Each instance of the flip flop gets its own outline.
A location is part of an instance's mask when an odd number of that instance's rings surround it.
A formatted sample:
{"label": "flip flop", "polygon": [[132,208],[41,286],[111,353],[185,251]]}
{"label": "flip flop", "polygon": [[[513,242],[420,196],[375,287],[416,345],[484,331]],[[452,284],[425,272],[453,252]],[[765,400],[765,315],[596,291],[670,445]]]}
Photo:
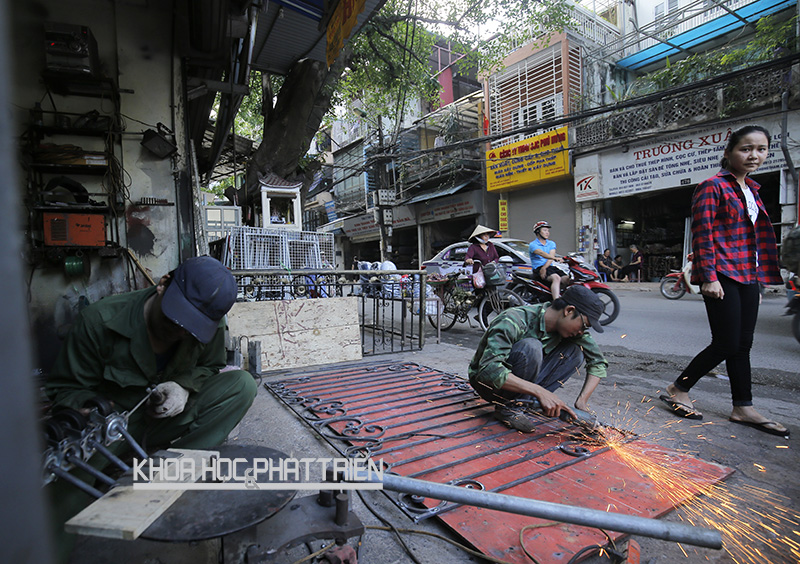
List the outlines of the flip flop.
{"label": "flip flop", "polygon": [[753,422],[741,420],[728,419],[729,421],[738,424],[745,425],[769,434],[782,437],[786,439],[790,439],[790,432],[788,429],[780,430],[769,427],[769,425],[777,426],[778,423],[771,421]]}
{"label": "flip flop", "polygon": [[670,409],[673,414],[680,417],[697,420],[702,420],[703,416],[691,407],[679,402],[672,400],[670,396],[666,395],[661,395],[660,398]]}

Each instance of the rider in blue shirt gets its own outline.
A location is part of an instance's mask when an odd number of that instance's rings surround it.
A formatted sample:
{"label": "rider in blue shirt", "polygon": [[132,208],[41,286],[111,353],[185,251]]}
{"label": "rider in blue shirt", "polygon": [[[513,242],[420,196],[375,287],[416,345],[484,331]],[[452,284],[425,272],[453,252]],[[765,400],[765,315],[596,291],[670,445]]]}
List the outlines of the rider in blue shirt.
{"label": "rider in blue shirt", "polygon": [[549,239],[551,226],[545,221],[539,221],[534,226],[535,239],[529,244],[529,251],[533,275],[550,285],[553,299],[559,298],[561,294],[561,287],[569,284],[569,278],[564,271],[553,264],[557,262],[563,263],[563,258],[556,254],[556,243]]}

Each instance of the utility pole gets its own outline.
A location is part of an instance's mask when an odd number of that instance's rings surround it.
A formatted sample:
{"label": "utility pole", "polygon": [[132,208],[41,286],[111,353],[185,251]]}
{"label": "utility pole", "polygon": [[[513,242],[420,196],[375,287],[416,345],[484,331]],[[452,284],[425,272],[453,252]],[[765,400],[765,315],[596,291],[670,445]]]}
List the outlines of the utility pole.
{"label": "utility pole", "polygon": [[[377,186],[374,196],[374,218],[379,230],[380,262],[390,260],[392,249],[391,242],[393,218],[393,208],[395,201],[394,189],[390,186],[387,176],[387,163],[390,159],[386,158],[382,124],[382,117],[378,115],[377,120],[372,122],[377,126],[378,141],[377,145],[378,153],[374,160],[375,179]],[[367,113],[358,108],[354,111],[363,118],[371,121]]]}
{"label": "utility pole", "polygon": [[378,136],[378,156],[376,160],[377,172],[376,176],[378,187],[375,200],[375,206],[376,222],[379,228],[380,244],[380,262],[390,260],[392,249],[391,241],[393,218],[393,207],[395,199],[394,191],[389,185],[386,165],[388,160],[385,155],[385,149],[382,126],[382,119],[380,114],[377,118]]}

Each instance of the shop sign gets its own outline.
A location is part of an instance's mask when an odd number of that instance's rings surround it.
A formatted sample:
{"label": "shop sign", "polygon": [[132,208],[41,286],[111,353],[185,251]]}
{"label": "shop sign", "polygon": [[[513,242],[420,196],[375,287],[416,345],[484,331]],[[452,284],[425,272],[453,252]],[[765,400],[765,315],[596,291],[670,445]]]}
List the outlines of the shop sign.
{"label": "shop sign", "polygon": [[416,225],[416,220],[412,210],[411,210],[410,206],[404,205],[393,207],[393,228],[404,228]]}
{"label": "shop sign", "polygon": [[344,231],[348,237],[365,237],[369,235],[374,235],[375,238],[379,238],[379,229],[372,212],[351,218],[344,219],[343,227]]}
{"label": "shop sign", "polygon": [[474,215],[480,213],[481,209],[479,199],[481,195],[481,191],[477,190],[472,191],[443,198],[431,200],[423,203],[417,204],[418,215],[420,224],[460,217]]}
{"label": "shop sign", "polygon": [[534,184],[569,176],[568,141],[568,128],[564,126],[547,133],[542,134],[508,145],[488,150],[486,154],[487,191],[503,191],[521,188]]}
{"label": "shop sign", "polygon": [[498,204],[499,210],[499,231],[504,232],[508,231],[508,200],[500,200]]}
{"label": "shop sign", "polygon": [[358,15],[364,10],[365,4],[365,0],[340,0],[333,13],[327,27],[327,34],[326,57],[328,68],[332,65],[336,58],[339,54],[343,46],[344,39],[348,38],[353,28],[357,22]]}
{"label": "shop sign", "polygon": [[[601,197],[618,197],[688,185],[694,185],[712,176],[718,172],[725,145],[733,131],[754,121],[749,119],[720,124],[715,127],[678,134],[630,146],[626,152],[605,153],[600,158],[598,178],[594,178],[591,172],[580,172],[584,169],[583,162],[576,162],[575,188],[576,200],[589,200]],[[758,170],[758,174],[778,171],[787,167],[780,145],[781,139],[780,117],[765,117],[757,121],[771,132],[770,151],[768,158]],[[800,117],[790,112],[788,130],[797,130],[800,126]],[[798,151],[790,146],[793,159],[797,159]]]}

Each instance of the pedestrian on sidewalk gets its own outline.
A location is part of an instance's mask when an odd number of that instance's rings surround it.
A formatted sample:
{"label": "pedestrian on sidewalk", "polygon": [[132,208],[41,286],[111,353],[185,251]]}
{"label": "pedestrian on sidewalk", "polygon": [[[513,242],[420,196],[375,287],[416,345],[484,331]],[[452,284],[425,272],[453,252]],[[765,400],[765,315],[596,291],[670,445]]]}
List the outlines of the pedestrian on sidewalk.
{"label": "pedestrian on sidewalk", "polygon": [[666,388],[667,394],[660,397],[675,415],[692,419],[702,419],[702,414],[693,407],[689,392],[699,380],[721,362],[725,361],[730,384],[733,406],[729,420],[774,435],[789,437],[789,430],[779,423],[768,419],[753,407],[750,354],[760,301],[760,284],[778,284],[782,282],[779,270],[777,246],[773,227],[758,192],[760,185],[748,177],[762,165],[769,153],[770,133],[762,126],[750,125],[737,130],[729,138],[721,164],[722,168],[716,175],[698,185],[692,199],[692,244],[694,255],[692,266],[692,283],[700,284],[712,336],[711,343],[694,358],[675,381]]}
{"label": "pedestrian on sidewalk", "polygon": [[605,307],[593,292],[584,286],[577,285],[566,289],[561,298],[549,303],[509,308],[496,317],[482,337],[468,370],[471,385],[481,397],[495,405],[495,417],[508,426],[523,432],[533,432],[536,426],[524,412],[524,404],[534,398],[538,401],[544,414],[553,417],[559,417],[563,411],[575,418],[575,412],[555,392],[586,362],[586,376],[584,384],[574,404],[575,408],[585,411],[589,410],[588,401],[601,379],[606,376],[608,363],[596,343],[587,331],[590,327],[598,332],[603,332],[599,319]]}

